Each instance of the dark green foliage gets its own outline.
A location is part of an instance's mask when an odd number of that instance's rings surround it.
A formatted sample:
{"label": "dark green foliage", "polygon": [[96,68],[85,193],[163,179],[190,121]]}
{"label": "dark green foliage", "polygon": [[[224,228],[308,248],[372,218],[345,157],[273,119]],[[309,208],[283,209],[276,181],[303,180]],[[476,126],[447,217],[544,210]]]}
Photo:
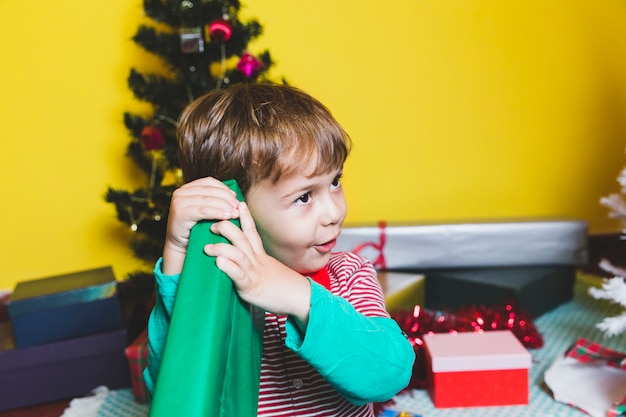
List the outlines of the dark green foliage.
{"label": "dark green foliage", "polygon": [[[115,206],[118,220],[134,231],[131,246],[136,256],[152,263],[161,255],[172,192],[181,185],[175,133],[177,120],[182,110],[194,99],[210,91],[241,82],[268,82],[267,70],[273,65],[269,52],[265,51],[255,57],[264,65],[255,73],[249,77],[232,65],[222,67],[223,63],[236,61],[247,51],[249,42],[262,35],[262,26],[256,20],[242,21],[238,17],[240,6],[239,1],[165,0],[143,0],[144,14],[153,21],[149,24],[141,24],[132,39],[140,47],[158,57],[163,65],[152,73],[143,73],[131,67],[128,78],[128,86],[138,100],[150,103],[154,112],[147,117],[126,112],[122,117],[130,138],[126,154],[145,174],[145,187],[131,191],[109,188],[104,199]],[[194,52],[184,51],[181,45],[181,33],[192,28],[199,29],[204,46],[203,50]],[[232,30],[230,38],[222,42],[208,37],[208,25],[216,19],[226,19]],[[152,129],[152,136],[148,141],[144,135],[145,129]],[[144,276],[138,272],[131,276]]]}

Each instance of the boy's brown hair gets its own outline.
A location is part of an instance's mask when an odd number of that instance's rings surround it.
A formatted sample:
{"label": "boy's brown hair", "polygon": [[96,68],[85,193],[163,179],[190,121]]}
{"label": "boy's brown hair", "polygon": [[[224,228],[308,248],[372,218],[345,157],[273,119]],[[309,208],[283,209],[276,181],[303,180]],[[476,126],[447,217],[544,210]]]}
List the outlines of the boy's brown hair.
{"label": "boy's brown hair", "polygon": [[252,184],[265,179],[276,181],[281,177],[295,174],[301,167],[303,161],[314,161],[315,171],[302,173],[306,175],[320,175],[341,168],[349,153],[351,145],[350,138],[324,105],[299,89],[285,85],[240,83],[218,91],[209,93],[192,102],[183,112],[179,120],[177,134],[179,146],[179,156],[185,182],[209,176],[222,180],[235,179],[245,196]]}

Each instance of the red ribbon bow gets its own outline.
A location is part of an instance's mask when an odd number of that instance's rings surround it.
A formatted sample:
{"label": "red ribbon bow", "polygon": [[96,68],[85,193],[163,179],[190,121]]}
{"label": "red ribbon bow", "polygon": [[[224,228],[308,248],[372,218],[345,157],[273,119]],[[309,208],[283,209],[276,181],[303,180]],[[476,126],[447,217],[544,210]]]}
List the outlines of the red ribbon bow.
{"label": "red ribbon bow", "polygon": [[378,225],[380,229],[379,239],[379,243],[371,242],[366,242],[361,244],[354,248],[352,252],[357,254],[365,248],[370,247],[374,249],[378,252],[378,256],[372,262],[375,268],[380,269],[386,269],[386,262],[384,254],[384,248],[387,240],[386,233],[386,229],[385,229],[387,225],[385,221],[380,221]]}

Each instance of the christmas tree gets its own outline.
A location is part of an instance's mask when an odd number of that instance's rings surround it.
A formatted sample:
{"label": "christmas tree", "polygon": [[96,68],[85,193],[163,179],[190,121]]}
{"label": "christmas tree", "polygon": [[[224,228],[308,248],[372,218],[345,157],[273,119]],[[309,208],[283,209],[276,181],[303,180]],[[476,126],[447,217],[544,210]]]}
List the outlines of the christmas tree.
{"label": "christmas tree", "polygon": [[[124,114],[124,122],[130,134],[127,156],[146,174],[146,186],[132,191],[109,188],[105,197],[106,201],[115,205],[118,220],[134,231],[131,246],[136,257],[153,263],[162,252],[171,194],[181,183],[175,135],[176,124],[180,113],[191,101],[210,91],[224,88],[235,83],[269,81],[267,72],[272,64],[269,52],[265,51],[255,57],[247,51],[247,44],[262,34],[262,27],[254,18],[243,22],[238,16],[241,6],[238,0],[143,0],[144,13],[152,22],[140,25],[132,40],[138,45],[161,59],[169,75],[143,74],[133,68],[128,78],[128,85],[137,99],[150,103],[153,111],[150,117],[144,117],[128,112]],[[151,278],[151,274],[139,271],[130,276]]]}
{"label": "christmas tree", "polygon": [[[622,307],[626,309],[626,268],[616,266],[606,259],[602,259],[599,265],[603,270],[611,274],[613,277],[603,281],[601,288],[591,287],[588,292],[596,299],[605,299],[618,304]],[[608,217],[620,220],[622,224],[622,238],[626,237],[626,167],[618,174],[617,181],[621,187],[619,192],[611,194],[600,199],[600,203],[610,209]],[[626,311],[625,309],[620,315],[604,318],[602,322],[597,324],[598,328],[605,332],[606,336],[612,336],[623,333],[626,329]]]}

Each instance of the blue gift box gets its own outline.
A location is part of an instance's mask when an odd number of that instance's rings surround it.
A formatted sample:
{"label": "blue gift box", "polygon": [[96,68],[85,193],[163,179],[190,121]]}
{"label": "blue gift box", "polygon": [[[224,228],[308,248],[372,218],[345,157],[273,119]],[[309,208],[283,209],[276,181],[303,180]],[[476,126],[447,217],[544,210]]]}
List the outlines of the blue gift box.
{"label": "blue gift box", "polygon": [[41,344],[122,329],[124,326],[119,299],[117,295],[117,284],[111,266],[34,280],[19,282],[9,299],[7,307],[10,320],[12,324],[16,347],[20,349]]}
{"label": "blue gift box", "polygon": [[[6,350],[0,349],[0,411],[24,407],[47,402],[83,397],[99,386],[104,385],[111,389],[130,387],[130,377],[128,363],[124,353],[127,337],[125,329],[78,338],[44,344],[23,349],[10,348]],[[0,321],[0,338],[10,338],[10,323]]]}

